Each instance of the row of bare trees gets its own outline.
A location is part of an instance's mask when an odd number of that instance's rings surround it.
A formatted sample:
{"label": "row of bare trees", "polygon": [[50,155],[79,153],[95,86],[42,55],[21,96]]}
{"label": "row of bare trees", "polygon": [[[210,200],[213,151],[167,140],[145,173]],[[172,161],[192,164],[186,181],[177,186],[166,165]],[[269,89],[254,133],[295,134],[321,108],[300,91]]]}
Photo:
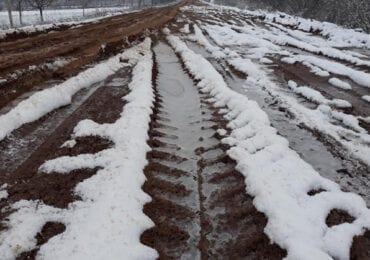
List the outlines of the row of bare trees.
{"label": "row of bare trees", "polygon": [[277,10],[309,18],[332,22],[354,28],[361,28],[370,33],[370,0],[216,0],[216,2],[221,1],[226,4],[242,6],[248,6],[254,8],[268,8],[273,10]]}
{"label": "row of bare trees", "polygon": [[9,23],[11,28],[13,28],[15,24],[13,20],[12,11],[17,9],[19,16],[19,23],[21,26],[23,25],[22,12],[25,8],[29,9],[30,8],[39,10],[41,23],[45,22],[44,21],[44,13],[45,8],[51,5],[54,7],[60,6],[67,7],[75,7],[77,6],[82,9],[83,15],[85,17],[85,9],[89,7],[99,7],[105,6],[108,4],[114,4],[117,6],[123,6],[130,5],[132,8],[135,4],[139,8],[149,4],[151,6],[163,3],[168,3],[174,0],[109,0],[47,0],[5,0],[8,13],[9,17]]}
{"label": "row of bare trees", "polygon": [[40,15],[40,19],[42,23],[44,20],[43,12],[46,7],[51,4],[53,0],[14,0],[15,2],[13,4],[13,0],[6,0],[8,1],[6,2],[7,8],[9,19],[9,23],[11,28],[15,27],[14,26],[12,12],[14,4],[15,4],[17,11],[18,9],[19,17],[19,21],[20,25],[23,25],[22,14],[24,3],[27,1],[27,2],[31,7],[35,8],[39,11]]}

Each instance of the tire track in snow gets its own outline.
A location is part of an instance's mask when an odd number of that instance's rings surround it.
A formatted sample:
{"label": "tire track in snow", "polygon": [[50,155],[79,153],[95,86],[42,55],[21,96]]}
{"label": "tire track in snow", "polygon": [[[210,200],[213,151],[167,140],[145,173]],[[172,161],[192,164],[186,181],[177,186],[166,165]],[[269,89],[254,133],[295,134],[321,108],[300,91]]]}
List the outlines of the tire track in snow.
{"label": "tire track in snow", "polygon": [[184,72],[172,49],[167,45],[160,43],[154,49],[158,61],[157,95],[150,133],[151,137],[150,144],[153,149],[148,155],[149,163],[145,170],[147,181],[142,189],[152,197],[153,201],[145,206],[144,211],[157,225],[143,233],[141,239],[143,243],[158,250],[160,258],[178,259],[182,258],[201,259],[231,257],[248,257],[254,259],[266,258],[271,259],[279,259],[284,256],[285,252],[275,245],[271,245],[263,230],[266,224],[266,218],[254,208],[251,197],[246,194],[245,189],[244,178],[235,169],[235,163],[226,154],[227,147],[221,144],[216,129],[225,128],[226,123],[222,117],[207,101],[207,96],[199,93],[190,77]]}

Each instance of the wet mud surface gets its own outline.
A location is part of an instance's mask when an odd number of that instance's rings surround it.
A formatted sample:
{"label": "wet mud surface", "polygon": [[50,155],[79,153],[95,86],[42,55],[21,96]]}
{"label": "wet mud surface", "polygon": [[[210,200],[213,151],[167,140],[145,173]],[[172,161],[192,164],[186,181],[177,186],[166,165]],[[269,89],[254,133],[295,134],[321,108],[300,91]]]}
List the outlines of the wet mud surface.
{"label": "wet mud surface", "polygon": [[263,231],[267,221],[263,214],[257,212],[252,203],[253,199],[246,194],[246,189],[242,175],[235,170],[235,163],[226,154],[227,147],[222,145],[216,133],[216,129],[222,129],[226,127],[226,123],[223,118],[212,106],[206,102],[207,96],[198,92],[197,88],[193,81],[182,68],[177,57],[168,45],[160,42],[154,49],[158,66],[157,87],[157,95],[154,119],[152,124],[150,144],[154,150],[148,154],[149,163],[145,170],[148,179],[143,188],[154,200],[145,206],[144,211],[154,222],[157,226],[144,232],[141,238],[143,243],[158,250],[161,259],[197,258],[206,259],[238,258],[257,259],[282,259],[286,253],[276,245],[272,245]]}
{"label": "wet mud surface", "polygon": [[350,254],[350,259],[353,260],[361,260],[370,259],[370,231],[366,231],[363,236],[357,236],[354,238]]}
{"label": "wet mud surface", "polygon": [[[147,179],[142,189],[152,197],[152,201],[144,206],[144,212],[155,223],[154,227],[141,233],[141,242],[157,250],[161,259],[284,259],[287,251],[272,243],[263,232],[268,219],[253,206],[253,198],[246,193],[244,177],[235,169],[235,162],[226,155],[228,147],[222,144],[216,130],[221,129],[228,131],[225,120],[208,100],[209,96],[199,92],[195,82],[182,67],[181,61],[166,43],[158,42],[153,48],[156,59],[153,76],[156,97],[149,134],[148,142],[152,149],[147,155],[148,163],[145,172]],[[5,220],[10,212],[6,210],[7,206],[22,199],[37,200],[54,207],[65,208],[72,202],[80,199],[73,191],[77,184],[94,175],[98,169],[80,169],[64,175],[55,173],[46,174],[39,171],[39,167],[47,160],[66,155],[74,156],[85,153],[95,153],[111,147],[112,143],[108,140],[93,136],[75,139],[76,143],[70,146],[62,144],[71,139],[72,130],[80,120],[91,119],[99,123],[112,123],[118,118],[124,106],[123,96],[127,95],[131,69],[123,70],[104,81],[76,94],[71,105],[57,110],[32,123],[22,126],[0,143],[0,185],[7,184],[8,199],[0,201],[0,220]],[[49,70],[36,70],[0,87],[0,114],[10,109],[33,92],[51,86],[50,79],[55,83],[60,82],[96,62],[107,58],[144,37],[143,30],[147,28],[158,28],[176,16],[177,7],[166,7],[105,19],[101,23],[91,24],[77,28],[62,28],[57,32],[35,34],[31,37],[15,36],[0,42],[0,77],[32,65],[38,65],[58,57],[72,58],[71,62],[55,71]],[[188,42],[190,48],[206,57],[223,76],[230,88],[255,100],[268,115],[272,124],[289,142],[291,147],[323,176],[340,184],[343,190],[359,193],[369,205],[370,199],[368,169],[345,156],[336,145],[327,140],[319,133],[312,132],[304,126],[295,124],[293,116],[275,99],[259,89],[246,89],[242,86],[246,76],[227,65],[225,61],[213,59],[204,49]],[[351,92],[339,90],[327,83],[328,78],[316,77],[305,66],[274,65],[277,73],[284,81],[292,79],[301,84],[308,84],[328,98],[341,98],[350,101],[355,107],[343,112],[366,117],[370,111],[360,96],[368,93],[366,89],[352,84],[353,88]],[[35,259],[40,246],[56,235],[64,232],[66,227],[61,223],[47,221],[36,237],[37,247],[18,256],[18,259]],[[239,25],[246,21],[257,26],[265,26],[263,20],[233,14],[215,15],[211,22],[202,16],[187,12],[187,18],[211,23],[222,22]],[[370,230],[363,234],[354,238],[350,259],[370,259]],[[356,220],[346,212],[336,209],[327,214],[326,223],[331,227]],[[179,33],[186,21],[168,24],[170,30]],[[21,65],[18,60],[20,54],[28,56]],[[312,196],[324,190],[311,190],[308,195]],[[1,224],[0,231],[6,229],[6,225]],[[101,44],[106,44],[106,50],[102,51]],[[102,35],[101,39],[96,39],[97,34]],[[76,41],[76,35],[83,35]],[[307,101],[297,98],[303,103]]]}

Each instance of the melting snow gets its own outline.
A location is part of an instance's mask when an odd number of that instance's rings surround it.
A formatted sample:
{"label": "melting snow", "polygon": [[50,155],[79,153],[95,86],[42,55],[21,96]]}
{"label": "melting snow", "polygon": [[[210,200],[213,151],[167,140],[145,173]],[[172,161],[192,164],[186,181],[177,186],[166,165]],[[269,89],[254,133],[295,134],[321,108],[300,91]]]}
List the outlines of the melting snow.
{"label": "melting snow", "polygon": [[7,188],[7,184],[3,184],[0,188],[0,202],[2,199],[6,199],[8,197],[8,193],[6,189]]}
{"label": "melting snow", "polygon": [[288,85],[292,90],[294,92],[301,95],[306,98],[306,99],[318,104],[332,105],[339,108],[349,108],[353,106],[349,103],[350,102],[344,100],[338,99],[329,100],[322,95],[321,92],[315,90],[309,87],[305,86],[298,86],[295,81],[290,81],[289,80]]}
{"label": "melting snow", "polygon": [[[225,138],[223,141],[233,147],[227,153],[237,161],[237,168],[246,178],[247,191],[254,197],[254,204],[258,210],[265,213],[269,219],[265,231],[272,241],[277,243],[288,251],[288,259],[330,259],[334,257],[340,259],[348,259],[353,236],[364,233],[364,228],[370,228],[370,212],[362,198],[357,195],[340,191],[338,185],[322,177],[308,164],[301,159],[297,153],[290,149],[287,140],[278,135],[276,129],[272,128],[267,115],[259,107],[256,102],[250,100],[245,96],[237,93],[228,88],[222,77],[207,60],[191,51],[177,36],[168,36],[167,39],[183,60],[185,65],[192,75],[199,81],[198,86],[202,92],[209,93],[216,106],[225,107],[222,111],[230,122],[228,126],[232,131],[229,137]],[[342,209],[347,211],[357,219],[352,223],[348,223],[329,228],[325,223],[326,216],[334,208]],[[319,188],[327,190],[312,197],[307,194],[310,190]]]}
{"label": "melting snow", "polygon": [[331,83],[332,85],[342,89],[348,90],[352,89],[351,85],[346,82],[341,80],[337,78],[330,78],[329,81],[330,85]]}
{"label": "melting snow", "polygon": [[370,103],[370,95],[364,95],[363,97],[362,95],[362,99]]}

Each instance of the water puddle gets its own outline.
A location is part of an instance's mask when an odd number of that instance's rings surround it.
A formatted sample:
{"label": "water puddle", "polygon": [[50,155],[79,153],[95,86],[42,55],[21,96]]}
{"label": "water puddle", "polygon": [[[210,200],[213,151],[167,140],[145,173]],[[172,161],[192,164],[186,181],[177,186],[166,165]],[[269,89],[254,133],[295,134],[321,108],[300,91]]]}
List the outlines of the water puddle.
{"label": "water puddle", "polygon": [[[173,200],[182,206],[189,208],[194,212],[200,212],[198,186],[197,163],[199,159],[194,150],[198,147],[201,130],[201,126],[192,122],[201,121],[200,102],[199,96],[191,78],[184,72],[178,59],[173,50],[166,44],[159,42],[153,49],[155,53],[158,64],[158,76],[157,80],[158,92],[162,97],[163,102],[161,104],[165,113],[162,117],[167,119],[162,123],[170,126],[170,128],[160,128],[160,131],[167,134],[176,136],[178,138],[157,137],[161,142],[175,144],[176,147],[161,148],[162,150],[172,154],[186,158],[186,162],[176,163],[176,168],[184,171],[189,174],[181,177],[179,181],[191,192],[188,196],[176,199],[172,197],[167,199]],[[200,259],[200,253],[198,248],[200,229],[200,218],[195,218],[190,222],[180,223],[176,223],[182,230],[186,230],[190,236],[187,242],[188,248],[187,252],[178,252],[174,256],[185,259]],[[161,178],[167,178],[168,182],[174,180],[162,174]],[[162,196],[169,196],[164,194]]]}

